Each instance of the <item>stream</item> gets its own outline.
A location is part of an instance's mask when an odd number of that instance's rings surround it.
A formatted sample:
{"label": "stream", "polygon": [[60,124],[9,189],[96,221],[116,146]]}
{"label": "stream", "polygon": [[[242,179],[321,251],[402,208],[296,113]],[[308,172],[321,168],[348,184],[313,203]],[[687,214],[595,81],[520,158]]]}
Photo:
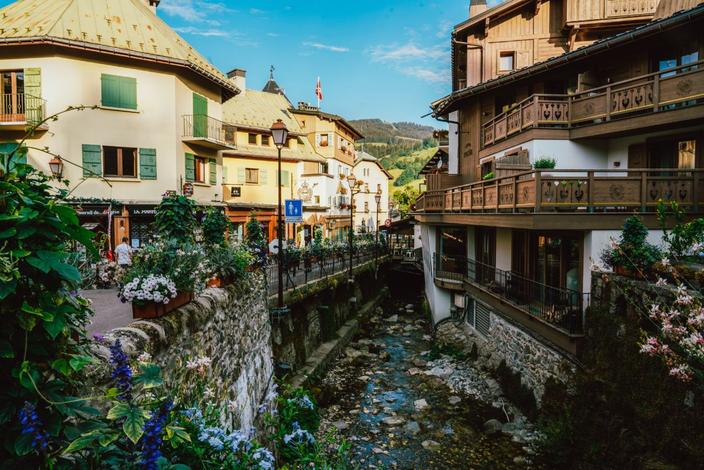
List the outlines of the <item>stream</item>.
{"label": "stream", "polygon": [[457,353],[447,355],[434,346],[430,322],[420,312],[418,306],[421,298],[405,299],[393,296],[398,299],[379,309],[361,325],[360,330],[333,368],[313,388],[321,407],[322,422],[320,436],[336,430],[351,444],[352,464],[358,468],[447,469],[512,469],[541,468],[529,443],[538,435],[520,412],[503,398],[498,383],[473,367],[472,361]]}

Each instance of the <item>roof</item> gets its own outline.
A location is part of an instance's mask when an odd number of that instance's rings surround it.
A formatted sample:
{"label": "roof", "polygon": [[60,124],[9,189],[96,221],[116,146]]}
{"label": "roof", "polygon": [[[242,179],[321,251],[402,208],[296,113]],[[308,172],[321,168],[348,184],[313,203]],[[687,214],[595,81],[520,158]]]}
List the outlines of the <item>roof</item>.
{"label": "roof", "polygon": [[290,111],[291,104],[285,96],[251,89],[247,89],[240,94],[223,104],[223,121],[229,122],[247,128],[269,131],[273,123],[279,119],[283,121],[290,133],[299,135],[304,133],[297,120]]}
{"label": "roof", "polygon": [[357,151],[354,164],[354,167],[363,162],[369,162],[377,165],[382,171],[389,179],[393,179],[393,177],[381,164],[377,158],[363,151]]}
{"label": "roof", "polygon": [[[278,160],[278,152],[276,147],[268,147],[244,145],[238,144],[237,149],[227,150],[223,151],[223,156],[227,157],[254,158],[268,160]],[[296,150],[292,150],[286,147],[282,148],[282,160],[287,161],[310,161],[324,163],[328,160],[315,152],[307,139],[303,137],[299,139],[299,145]],[[303,142],[302,148],[300,142]]]}
{"label": "roof", "polygon": [[148,61],[163,63],[187,68],[209,80],[221,88],[226,99],[240,92],[232,82],[153,12],[144,0],[18,0],[0,10],[0,46],[18,45],[43,43]]}
{"label": "roof", "polygon": [[265,85],[262,91],[267,93],[284,95],[284,91],[280,87],[276,81],[272,78],[270,78]]}
{"label": "roof", "polygon": [[513,83],[525,78],[550,71],[563,66],[573,64],[577,61],[611,49],[615,47],[632,43],[644,37],[658,34],[685,25],[698,18],[704,16],[704,4],[686,11],[679,12],[669,17],[653,21],[615,35],[602,39],[591,44],[501,76],[481,83],[475,86],[456,91],[436,101],[431,104],[434,116],[442,116],[456,109],[457,103],[467,98],[480,95],[509,83]]}
{"label": "roof", "polygon": [[516,8],[535,0],[507,0],[474,16],[455,26],[454,31],[457,32],[480,23],[484,23],[487,19],[500,14],[503,14]]}
{"label": "roof", "polygon": [[338,115],[324,112],[317,108],[311,107],[303,108],[300,107],[296,108],[291,108],[290,111],[295,114],[300,114],[316,116],[320,118],[334,122],[348,129],[353,134],[357,136],[357,140],[363,139],[365,137],[342,117]]}

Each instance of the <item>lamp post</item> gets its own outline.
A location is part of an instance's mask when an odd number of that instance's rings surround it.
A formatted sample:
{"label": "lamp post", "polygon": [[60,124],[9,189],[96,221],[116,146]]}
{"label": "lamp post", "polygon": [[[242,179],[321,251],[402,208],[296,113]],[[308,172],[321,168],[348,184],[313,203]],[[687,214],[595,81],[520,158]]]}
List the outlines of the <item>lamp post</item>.
{"label": "lamp post", "polygon": [[382,197],[382,192],[381,188],[379,188],[374,197],[375,198],[376,206],[376,242],[378,246],[379,240],[379,212],[380,204]]}
{"label": "lamp post", "polygon": [[278,162],[277,189],[278,195],[277,218],[278,257],[278,270],[277,309],[279,314],[284,313],[286,309],[283,304],[284,297],[283,278],[283,266],[284,262],[283,241],[282,201],[281,184],[281,158],[283,146],[287,143],[288,137],[288,131],[282,120],[279,119],[272,125],[271,130],[274,143],[278,150]]}
{"label": "lamp post", "polygon": [[358,181],[353,173],[346,177],[350,190],[350,217],[349,240],[349,280],[353,280],[353,271],[352,267],[353,263],[353,252],[354,230],[354,196],[360,192],[361,192],[361,187],[364,183],[360,180]]}

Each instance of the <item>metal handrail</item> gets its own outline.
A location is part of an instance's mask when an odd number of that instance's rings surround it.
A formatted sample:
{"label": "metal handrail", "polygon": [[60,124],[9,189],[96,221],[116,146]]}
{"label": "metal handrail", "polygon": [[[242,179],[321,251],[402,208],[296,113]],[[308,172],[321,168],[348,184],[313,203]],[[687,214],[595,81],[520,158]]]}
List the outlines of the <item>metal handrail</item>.
{"label": "metal handrail", "polygon": [[224,122],[207,115],[183,115],[183,138],[201,138],[231,145],[236,145],[236,140],[237,128],[232,124]]}
{"label": "metal handrail", "polygon": [[504,270],[464,257],[449,257],[435,253],[433,260],[433,278],[470,282],[479,286],[496,296],[508,301],[531,316],[539,319],[568,334],[581,334],[584,330],[584,312],[590,301],[590,294],[569,289],[556,287],[536,281],[518,273]]}
{"label": "metal handrail", "polygon": [[18,122],[37,123],[41,121],[45,118],[46,99],[23,93],[12,93],[10,94],[0,94],[0,122]]}

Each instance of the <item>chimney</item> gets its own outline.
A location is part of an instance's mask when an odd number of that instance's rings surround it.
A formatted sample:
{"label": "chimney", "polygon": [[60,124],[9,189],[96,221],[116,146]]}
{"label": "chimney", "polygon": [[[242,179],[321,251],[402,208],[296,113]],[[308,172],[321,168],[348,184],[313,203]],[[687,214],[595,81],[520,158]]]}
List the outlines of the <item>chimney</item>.
{"label": "chimney", "polygon": [[243,94],[246,90],[246,70],[242,69],[236,68],[227,73],[227,76],[230,80],[233,83],[240,89]]}
{"label": "chimney", "polygon": [[470,0],[469,15],[470,18],[474,17],[482,13],[488,9],[486,0]]}
{"label": "chimney", "polygon": [[160,0],[144,0],[147,5],[153,13],[156,13],[156,10],[160,2]]}

